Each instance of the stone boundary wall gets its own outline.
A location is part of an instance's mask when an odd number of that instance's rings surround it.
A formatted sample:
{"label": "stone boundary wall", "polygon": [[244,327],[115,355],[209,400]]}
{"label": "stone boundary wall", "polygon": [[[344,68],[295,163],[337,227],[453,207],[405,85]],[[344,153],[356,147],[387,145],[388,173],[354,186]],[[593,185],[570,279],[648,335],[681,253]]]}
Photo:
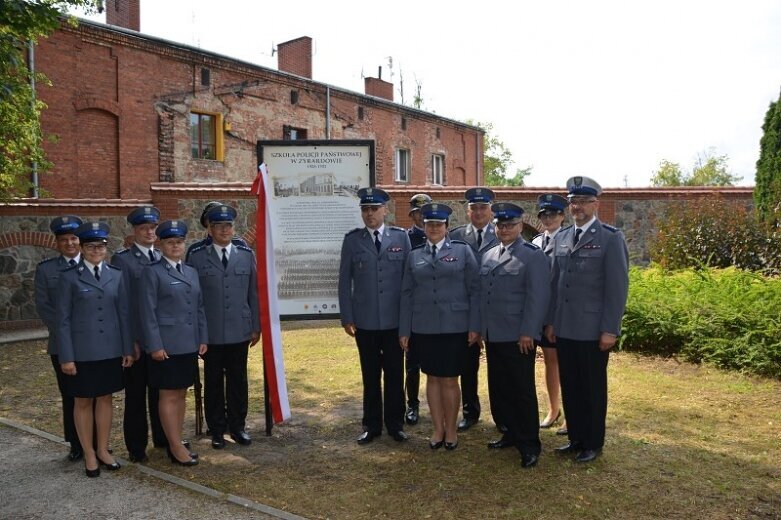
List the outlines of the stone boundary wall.
{"label": "stone boundary wall", "polygon": [[[152,183],[151,188],[152,200],[129,200],[25,199],[0,205],[0,331],[32,327],[41,325],[34,307],[34,271],[40,261],[55,255],[54,240],[48,227],[52,217],[68,214],[77,215],[86,220],[107,222],[111,228],[109,247],[110,253],[120,250],[128,243],[131,230],[124,217],[138,205],[154,205],[160,209],[163,220],[176,218],[186,221],[190,229],[188,244],[200,239],[204,234],[199,222],[202,207],[209,201],[218,200],[236,207],[239,213],[235,232],[254,247],[256,198],[250,191],[250,184],[242,182],[220,183]],[[645,265],[650,261],[649,246],[657,231],[656,221],[671,204],[682,204],[699,198],[719,196],[725,200],[751,207],[753,187],[732,188],[606,189],[601,198],[599,216],[602,221],[622,229],[627,239],[632,264]],[[468,187],[448,188],[425,186],[409,186],[402,188],[383,186],[393,196],[389,208],[388,223],[409,228],[408,201],[416,193],[428,193],[434,200],[450,204],[454,210],[450,226],[454,227],[468,222],[463,194]],[[550,192],[566,194],[561,187],[548,188],[495,188],[498,200],[515,202],[524,208],[524,235],[529,238],[535,235],[542,226],[536,216],[536,200],[539,195]]]}

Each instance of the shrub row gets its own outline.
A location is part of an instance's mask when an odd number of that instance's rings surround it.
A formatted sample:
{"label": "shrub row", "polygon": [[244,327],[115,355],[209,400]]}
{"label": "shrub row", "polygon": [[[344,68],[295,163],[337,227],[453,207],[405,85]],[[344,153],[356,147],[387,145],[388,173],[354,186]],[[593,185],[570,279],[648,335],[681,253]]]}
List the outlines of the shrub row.
{"label": "shrub row", "polygon": [[633,267],[630,271],[630,292],[623,324],[622,349],[666,356],[677,356],[695,363],[706,362],[724,368],[781,379],[781,280],[734,268],[719,269],[709,268],[689,269],[672,272],[656,266],[644,269]]}

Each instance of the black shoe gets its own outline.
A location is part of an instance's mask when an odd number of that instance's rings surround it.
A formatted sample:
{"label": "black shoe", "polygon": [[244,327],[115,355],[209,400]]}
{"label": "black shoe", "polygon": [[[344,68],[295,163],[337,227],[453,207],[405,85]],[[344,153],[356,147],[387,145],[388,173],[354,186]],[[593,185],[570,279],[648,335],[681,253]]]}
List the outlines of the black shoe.
{"label": "black shoe", "polygon": [[576,456],[575,461],[581,463],[585,463],[593,461],[598,457],[601,450],[594,450],[584,449]]}
{"label": "black shoe", "polygon": [[214,449],[221,449],[225,448],[226,443],[224,438],[222,434],[218,435],[214,435],[212,436],[211,447]]}
{"label": "black shoe", "polygon": [[406,424],[411,425],[416,425],[419,421],[419,415],[418,408],[410,407],[407,411],[405,415],[405,420]]}
{"label": "black shoe", "polygon": [[99,464],[97,468],[91,470],[87,468],[86,469],[86,464],[85,467],[85,473],[87,477],[91,478],[95,478],[99,476],[100,474],[100,466]]}
{"label": "black shoe", "polygon": [[251,445],[251,437],[243,430],[238,430],[240,431],[231,432],[230,437],[237,443],[241,445]]}
{"label": "black shoe", "polygon": [[190,444],[189,440],[182,440],[181,443],[183,446],[189,450],[190,448]]}
{"label": "black shoe", "polygon": [[115,462],[111,463],[107,463],[101,460],[100,457],[96,457],[99,464],[99,466],[103,466],[106,470],[113,471],[119,470],[121,467],[121,465],[115,461]]}
{"label": "black shoe", "polygon": [[557,424],[561,416],[561,412],[559,409],[559,411],[556,416],[556,417],[549,421],[544,421],[540,422],[539,427],[543,429],[547,429],[550,428],[556,424]]}
{"label": "black shoe", "polygon": [[177,464],[183,466],[192,466],[197,465],[199,461],[194,457],[192,457],[192,453],[189,454],[191,458],[186,461],[179,461],[171,451],[169,447],[166,450],[169,458],[172,463]]}
{"label": "black shoe", "polygon": [[444,446],[444,440],[439,440],[441,441],[429,441],[430,449],[435,450],[439,449]]}
{"label": "black shoe", "polygon": [[556,435],[565,436],[563,435],[568,435],[568,431],[567,428],[560,428],[555,431]]}
{"label": "black shoe", "polygon": [[466,431],[478,422],[478,419],[470,417],[465,417],[458,423],[457,430],[460,432]]}
{"label": "black shoe", "polygon": [[526,455],[521,455],[521,464],[522,468],[530,468],[536,466],[539,456],[534,454],[530,454]]}
{"label": "black shoe", "polygon": [[128,458],[130,462],[137,463],[142,463],[147,461],[148,459],[147,454],[142,452],[140,453],[129,453],[129,454]]}
{"label": "black shoe", "polygon": [[408,436],[404,431],[400,430],[396,431],[389,432],[389,434],[394,440],[398,442],[402,442],[407,441],[409,437]]}
{"label": "black shoe", "polygon": [[501,449],[509,447],[514,447],[515,443],[511,440],[506,437],[503,437],[497,440],[489,442],[487,446],[490,449]]}
{"label": "black shoe", "polygon": [[374,433],[366,431],[360,435],[356,441],[359,445],[367,444],[373,441],[374,438],[381,435],[378,433]]}
{"label": "black shoe", "polygon": [[458,441],[454,442],[448,442],[446,441],[444,445],[445,449],[449,451],[455,450],[458,446]]}
{"label": "black shoe", "polygon": [[80,461],[83,457],[83,451],[79,448],[71,448],[68,455],[68,461],[73,462]]}
{"label": "black shoe", "polygon": [[578,441],[572,441],[565,445],[555,448],[555,451],[562,454],[570,453],[582,450],[583,449],[582,444]]}

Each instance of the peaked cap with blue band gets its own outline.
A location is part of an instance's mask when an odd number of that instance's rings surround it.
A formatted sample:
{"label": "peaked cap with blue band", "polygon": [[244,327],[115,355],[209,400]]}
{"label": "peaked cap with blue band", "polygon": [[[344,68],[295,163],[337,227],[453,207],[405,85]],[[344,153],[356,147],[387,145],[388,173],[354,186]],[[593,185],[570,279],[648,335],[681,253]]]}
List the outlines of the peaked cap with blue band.
{"label": "peaked cap with blue band", "polygon": [[64,216],[58,217],[52,220],[49,227],[53,234],[57,235],[68,234],[74,234],[77,229],[83,222],[78,216],[66,215]]}

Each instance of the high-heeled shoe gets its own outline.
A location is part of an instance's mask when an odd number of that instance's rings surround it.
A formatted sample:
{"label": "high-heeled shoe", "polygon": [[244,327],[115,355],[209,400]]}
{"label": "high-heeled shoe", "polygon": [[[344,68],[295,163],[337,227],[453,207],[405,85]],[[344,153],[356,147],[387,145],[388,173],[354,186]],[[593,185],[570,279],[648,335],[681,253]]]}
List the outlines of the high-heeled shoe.
{"label": "high-heeled shoe", "polygon": [[445,449],[449,451],[455,450],[458,446],[458,441],[454,442],[447,442],[447,440],[444,444]]}
{"label": "high-heeled shoe", "polygon": [[439,440],[441,441],[429,441],[430,449],[435,450],[440,449],[444,444],[444,440]]}
{"label": "high-heeled shoe", "polygon": [[[166,449],[169,458],[171,462],[179,465],[188,467],[190,466],[194,466],[198,464],[197,454],[193,454],[194,453],[188,451],[188,453],[191,458],[185,462],[178,460],[169,448]],[[194,458],[193,455],[197,455]]]}
{"label": "high-heeled shoe", "polygon": [[550,428],[556,424],[557,424],[561,416],[561,410],[559,410],[556,416],[556,417],[549,421],[541,421],[539,427],[543,429],[547,429]]}
{"label": "high-heeled shoe", "polygon": [[86,467],[86,462],[85,464],[85,473],[87,477],[91,478],[95,478],[99,476],[100,474],[100,465],[94,469],[90,469]]}
{"label": "high-heeled shoe", "polygon": [[110,464],[105,462],[98,457],[96,457],[98,462],[99,466],[103,466],[106,470],[113,471],[119,470],[122,466],[118,463],[116,461]]}

